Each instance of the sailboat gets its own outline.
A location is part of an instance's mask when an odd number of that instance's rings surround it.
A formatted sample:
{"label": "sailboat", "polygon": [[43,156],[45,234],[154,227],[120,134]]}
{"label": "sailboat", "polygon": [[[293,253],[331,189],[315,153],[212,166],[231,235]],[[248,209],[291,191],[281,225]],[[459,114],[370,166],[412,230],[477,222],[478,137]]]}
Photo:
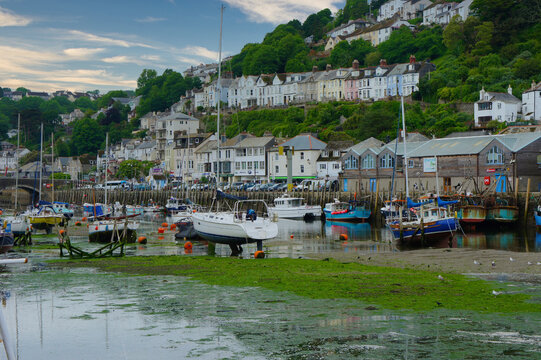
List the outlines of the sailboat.
{"label": "sailboat", "polygon": [[15,184],[15,201],[14,210],[15,214],[12,216],[8,216],[3,219],[6,221],[6,228],[9,223],[10,225],[11,231],[15,237],[26,234],[30,229],[30,223],[26,215],[18,213],[18,187],[19,165],[19,156],[20,134],[19,135],[20,127],[20,114],[18,114],[17,146],[15,153],[15,161],[16,167],[15,171],[16,175]]}
{"label": "sailboat", "polygon": [[[232,251],[232,255],[237,255],[242,252],[242,244],[257,242],[257,250],[262,250],[262,241],[276,237],[278,233],[278,228],[277,223],[272,221],[267,205],[263,200],[244,200],[222,192],[216,186],[216,194],[213,204],[215,207],[215,211],[193,213],[192,218],[195,231],[203,238],[212,242],[221,243],[229,245]],[[220,183],[220,101],[221,97],[219,94],[217,106],[217,169],[216,184]],[[218,71],[218,88],[221,93],[221,66],[223,12],[224,8],[222,4],[221,12],[219,50]],[[228,198],[236,201],[232,209],[228,211],[219,211],[220,199]]]}
{"label": "sailboat", "polygon": [[43,163],[42,159],[43,155],[43,122],[41,125],[41,134],[40,157],[39,196],[39,200],[37,208],[33,209],[31,213],[28,217],[33,229],[41,230],[45,230],[47,234],[51,233],[52,228],[57,225],[63,225],[67,218],[62,213],[58,213],[50,203],[42,200],[42,193],[41,189],[42,181],[42,173]]}
{"label": "sailboat", "polygon": [[[457,229],[457,221],[454,216],[450,215],[447,206],[455,203],[458,201],[444,201],[439,198],[439,185],[437,185],[438,193],[436,205],[433,198],[423,202],[413,202],[409,197],[409,187],[407,166],[405,166],[406,200],[407,218],[402,216],[403,212],[399,210],[397,218],[387,218],[387,226],[391,231],[395,240],[406,242],[412,242],[419,239],[424,242],[430,240],[446,238],[452,238]],[[408,164],[407,152],[404,104],[403,95],[401,97],[401,106],[404,148],[404,164]],[[438,184],[437,158],[435,158],[436,164],[436,183]]]}
{"label": "sailboat", "polygon": [[[89,238],[89,242],[95,242],[104,243],[120,241],[131,243],[135,242],[137,236],[136,231],[139,227],[139,223],[131,218],[139,214],[129,216],[126,214],[117,217],[105,216],[95,216],[98,214],[95,214],[88,226]],[[108,162],[109,158],[108,147],[108,132],[106,135],[106,149],[105,153],[106,157],[105,164],[105,183],[107,183],[108,171]],[[107,186],[105,186],[105,201],[104,208],[107,208]],[[93,210],[98,210],[95,206]]]}

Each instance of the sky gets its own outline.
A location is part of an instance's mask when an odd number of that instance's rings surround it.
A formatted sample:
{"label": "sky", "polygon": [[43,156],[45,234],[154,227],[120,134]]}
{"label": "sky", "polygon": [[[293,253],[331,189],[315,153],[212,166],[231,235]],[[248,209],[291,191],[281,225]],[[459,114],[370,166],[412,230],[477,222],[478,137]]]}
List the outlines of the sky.
{"label": "sky", "polygon": [[110,0],[82,1],[78,0],[0,0],[0,87],[15,89],[22,86],[33,91],[45,91],[50,92],[58,90],[87,91],[98,89],[101,93],[119,89],[135,89],[137,80],[143,69],[155,69],[160,75],[166,68],[181,72],[193,65],[217,62],[219,49],[220,5],[224,5],[222,57],[239,53],[245,44],[259,42],[279,24],[298,18],[302,23],[309,14],[328,8],[335,12],[344,5],[345,0]]}

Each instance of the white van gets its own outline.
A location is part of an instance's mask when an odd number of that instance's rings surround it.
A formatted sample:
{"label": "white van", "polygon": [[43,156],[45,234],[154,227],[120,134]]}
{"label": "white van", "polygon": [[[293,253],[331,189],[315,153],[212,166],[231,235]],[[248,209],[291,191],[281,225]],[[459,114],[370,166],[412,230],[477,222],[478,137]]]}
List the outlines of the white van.
{"label": "white van", "polygon": [[313,179],[306,179],[302,181],[295,187],[295,191],[318,191],[325,184],[325,180]]}
{"label": "white van", "polygon": [[124,180],[115,180],[113,181],[107,181],[105,185],[105,188],[109,189],[107,190],[114,189],[124,189],[129,187],[129,184]]}

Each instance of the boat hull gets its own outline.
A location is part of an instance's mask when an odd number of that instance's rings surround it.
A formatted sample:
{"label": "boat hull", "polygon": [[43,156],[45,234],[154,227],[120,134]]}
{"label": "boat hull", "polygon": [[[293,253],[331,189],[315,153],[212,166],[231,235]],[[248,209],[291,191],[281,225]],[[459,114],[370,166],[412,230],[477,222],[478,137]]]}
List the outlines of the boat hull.
{"label": "boat hull", "polygon": [[187,219],[186,221],[182,221],[176,222],[175,223],[177,227],[177,232],[174,237],[178,240],[194,240],[199,238],[199,236],[193,225],[193,221]]}
{"label": "boat hull", "polygon": [[495,206],[490,208],[487,212],[487,220],[495,221],[501,223],[513,223],[517,221],[519,216],[519,211],[518,207],[514,206],[505,206],[501,205],[499,206]]}
{"label": "boat hull", "polygon": [[534,215],[536,226],[537,230],[540,231],[541,231],[541,214],[536,212]]}
{"label": "boat hull", "polygon": [[457,217],[461,223],[466,224],[478,224],[484,222],[487,216],[487,211],[486,207],[478,205],[464,205],[466,206],[461,206],[457,212]]}
{"label": "boat hull", "polygon": [[351,209],[344,212],[340,211],[334,212],[324,208],[325,219],[331,221],[335,221],[358,222],[363,222],[368,220],[372,212],[368,209],[360,208],[356,208],[352,210]]}
{"label": "boat hull", "polygon": [[316,218],[321,217],[322,211],[321,206],[304,206],[300,207],[292,207],[288,208],[276,207],[270,208],[270,212],[277,215],[279,218],[290,219],[304,219],[309,217],[312,218]]}
{"label": "boat hull", "polygon": [[211,242],[234,245],[239,245],[256,242],[273,238],[278,234],[278,227],[276,223],[267,218],[258,218],[253,221],[242,219],[236,219],[232,213],[196,213],[192,215],[194,227],[199,236]]}
{"label": "boat hull", "polygon": [[108,220],[100,221],[96,223],[89,224],[89,242],[105,243],[114,242],[121,240],[123,240],[128,243],[135,243],[137,235],[136,231],[139,224],[131,222],[127,224],[127,228],[125,232],[125,236],[123,237],[126,224],[123,222],[115,222]]}
{"label": "boat hull", "polygon": [[14,243],[14,237],[13,233],[9,232],[4,232],[0,233],[0,253],[5,253],[11,249],[13,247]]}
{"label": "boat hull", "polygon": [[[402,241],[410,241],[416,238],[420,238],[431,239],[431,240],[452,237],[457,229],[457,222],[455,218],[451,217],[423,223],[422,228],[420,222],[402,222]],[[396,221],[389,224],[388,225],[393,234],[394,239],[399,240],[401,239],[401,230],[399,221]]]}

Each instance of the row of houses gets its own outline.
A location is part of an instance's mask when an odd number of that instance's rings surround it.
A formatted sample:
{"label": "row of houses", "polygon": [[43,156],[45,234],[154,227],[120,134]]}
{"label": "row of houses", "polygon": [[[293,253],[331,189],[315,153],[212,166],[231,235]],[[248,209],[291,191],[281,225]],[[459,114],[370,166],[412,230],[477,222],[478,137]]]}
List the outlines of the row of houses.
{"label": "row of houses", "polygon": [[30,91],[26,92],[18,91],[12,91],[4,90],[3,97],[8,98],[14,101],[18,101],[25,97],[38,97],[46,101],[56,97],[64,97],[72,102],[82,97],[87,97],[92,100],[96,100],[100,95],[94,93],[80,92],[73,92],[66,90],[62,90],[56,91],[52,93],[44,92],[36,92]]}
{"label": "row of houses", "polygon": [[319,71],[316,67],[310,72],[306,72],[279,74],[262,74],[258,76],[251,75],[239,77],[235,79],[222,79],[219,84],[215,81],[205,86],[204,90],[193,93],[193,107],[215,107],[218,103],[218,99],[232,108],[245,109],[255,107],[272,107],[309,102],[317,102],[347,100],[375,101],[402,94],[408,96],[418,90],[419,80],[428,73],[435,70],[435,65],[425,61],[419,61],[412,55],[408,63],[400,64],[388,64],[383,58],[378,66],[359,68],[359,63],[356,59],[350,68],[333,69],[329,64],[324,71]]}
{"label": "row of houses", "polygon": [[448,24],[453,17],[457,15],[464,21],[471,13],[470,7],[474,0],[466,0],[459,2],[448,2],[444,0],[438,0],[433,2],[430,0],[389,0],[380,7],[377,21],[381,22],[397,15],[404,20],[409,20],[422,17],[423,19],[422,25],[437,24],[444,25]]}

